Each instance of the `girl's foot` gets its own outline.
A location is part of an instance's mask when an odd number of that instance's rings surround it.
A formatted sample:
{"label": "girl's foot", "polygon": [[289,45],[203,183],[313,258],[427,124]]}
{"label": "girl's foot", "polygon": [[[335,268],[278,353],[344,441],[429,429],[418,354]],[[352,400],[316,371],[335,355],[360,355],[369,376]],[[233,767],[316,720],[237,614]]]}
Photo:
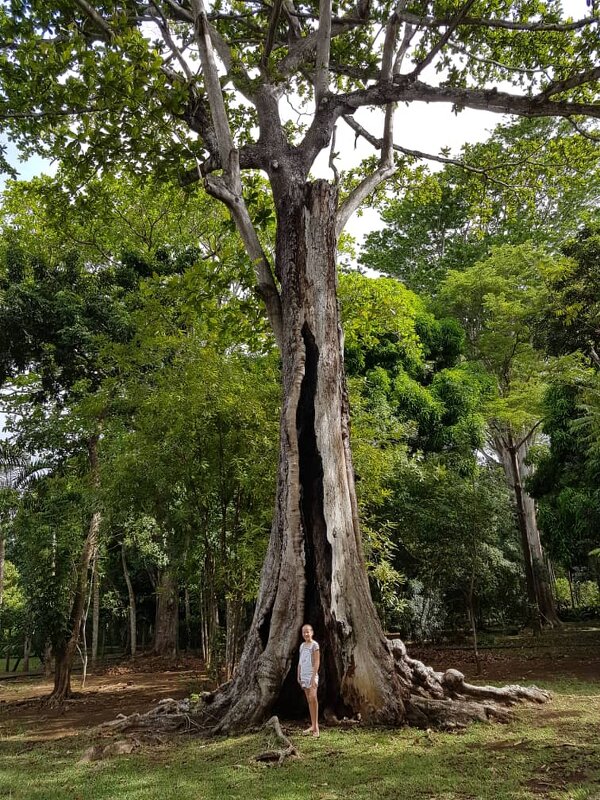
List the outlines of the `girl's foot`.
{"label": "girl's foot", "polygon": [[312,731],[312,736],[316,738],[319,738],[320,734],[318,730],[316,731]]}
{"label": "girl's foot", "polygon": [[302,731],[303,735],[309,735],[314,734],[314,732],[312,728],[308,728]]}

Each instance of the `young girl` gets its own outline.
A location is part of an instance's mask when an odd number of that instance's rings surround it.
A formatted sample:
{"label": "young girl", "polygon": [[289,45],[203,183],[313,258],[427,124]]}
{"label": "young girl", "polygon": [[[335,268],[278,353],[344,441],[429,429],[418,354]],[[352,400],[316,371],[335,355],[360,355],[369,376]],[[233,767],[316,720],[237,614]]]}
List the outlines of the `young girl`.
{"label": "young girl", "polygon": [[311,727],[304,731],[305,734],[311,734],[315,737],[319,737],[317,688],[318,684],[318,673],[320,662],[320,652],[319,645],[313,638],[313,627],[306,623],[302,628],[302,636],[304,640],[300,647],[300,651],[297,675],[298,681],[305,693],[308,703],[311,721]]}

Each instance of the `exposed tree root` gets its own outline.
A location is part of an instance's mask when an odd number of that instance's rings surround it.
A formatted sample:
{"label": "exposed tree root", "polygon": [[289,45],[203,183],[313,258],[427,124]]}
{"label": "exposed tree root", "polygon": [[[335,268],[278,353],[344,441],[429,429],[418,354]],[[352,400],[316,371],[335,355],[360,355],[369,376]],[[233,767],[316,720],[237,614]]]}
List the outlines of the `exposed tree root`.
{"label": "exposed tree root", "polygon": [[283,745],[283,748],[279,750],[268,750],[256,756],[255,760],[264,762],[277,763],[280,767],[286,759],[298,757],[298,753],[295,747],[287,736],[283,732],[281,725],[277,716],[272,716],[265,724],[265,728],[272,728],[276,736],[279,743]]}
{"label": "exposed tree root", "polygon": [[508,721],[511,717],[508,707],[524,701],[540,703],[547,702],[551,696],[547,691],[534,687],[508,686],[501,688],[474,685],[465,682],[464,675],[453,668],[441,673],[408,656],[404,643],[400,640],[389,640],[389,645],[394,657],[396,669],[404,681],[410,681],[409,696],[405,702],[408,724],[424,728],[453,729],[465,727],[469,722],[495,720],[502,722]]}
{"label": "exposed tree root", "polygon": [[[506,723],[511,717],[510,707],[521,702],[544,703],[550,699],[550,693],[536,687],[507,686],[500,688],[489,686],[478,686],[465,682],[464,675],[455,669],[438,672],[419,661],[408,656],[404,643],[399,639],[387,641],[400,684],[403,688],[404,722],[415,727],[451,730],[466,727],[470,722],[495,720]],[[154,708],[143,714],[121,715],[116,719],[101,726],[102,730],[113,732],[144,729],[156,732],[193,732],[206,735],[212,735],[255,727],[260,724],[258,705],[254,696],[233,697],[235,683],[229,683],[212,693],[205,693],[196,704],[188,700],[177,701],[170,699],[163,700]],[[277,717],[271,717],[266,725],[272,727],[284,749],[264,752],[258,760],[281,762],[296,753],[295,748],[283,733]],[[326,713],[326,723],[337,726],[354,725],[360,721],[360,713],[353,719],[338,719],[332,711]],[[232,724],[229,716],[234,703],[236,722]]]}
{"label": "exposed tree root", "polygon": [[195,731],[209,733],[213,727],[208,720],[203,729],[199,723],[196,709],[189,699],[179,701],[169,698],[160,700],[159,704],[145,713],[135,713],[127,716],[120,713],[116,719],[98,726],[101,732],[121,732],[145,729],[155,732]]}

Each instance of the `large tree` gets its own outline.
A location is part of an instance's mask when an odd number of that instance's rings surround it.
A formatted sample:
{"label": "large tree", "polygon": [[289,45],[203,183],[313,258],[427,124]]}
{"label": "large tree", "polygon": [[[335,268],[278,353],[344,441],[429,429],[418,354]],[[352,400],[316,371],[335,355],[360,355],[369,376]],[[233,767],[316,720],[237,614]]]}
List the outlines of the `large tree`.
{"label": "large tree", "polygon": [[[208,192],[227,205],[255,267],[257,282],[282,355],[281,445],[276,510],[255,613],[235,680],[211,704],[212,724],[223,731],[255,723],[299,692],[293,677],[300,625],[310,620],[323,647],[322,700],[339,714],[361,714],[364,719],[389,723],[439,721],[440,715],[456,716],[461,704],[445,699],[464,690],[451,672],[445,676],[421,669],[406,656],[403,644],[387,642],[371,601],[363,559],[349,441],[348,404],[343,378],[342,337],[336,302],[336,248],[338,236],[357,207],[395,169],[392,127],[396,105],[426,102],[528,116],[563,116],[583,127],[583,116],[599,117],[596,18],[566,19],[557,0],[438,1],[308,3],[217,2],[207,7],[203,0],[96,1],[66,0],[51,7],[43,0],[22,0],[1,13],[0,34],[8,44],[1,63],[4,91],[0,101],[0,117],[23,144],[80,164],[80,174],[127,160],[141,170],[186,171],[187,181],[203,179]],[[337,182],[309,180],[317,156],[332,144],[336,124],[343,119],[377,148],[381,157],[347,196],[340,198]],[[251,216],[256,170],[268,175],[278,227],[273,258],[264,248]],[[367,131],[355,118],[356,111],[373,106],[383,109],[379,132]],[[297,124],[285,119],[284,98],[303,108]],[[483,705],[461,705],[467,716],[486,716]],[[496,88],[509,80],[517,92]],[[334,146],[329,160],[336,175]]]}

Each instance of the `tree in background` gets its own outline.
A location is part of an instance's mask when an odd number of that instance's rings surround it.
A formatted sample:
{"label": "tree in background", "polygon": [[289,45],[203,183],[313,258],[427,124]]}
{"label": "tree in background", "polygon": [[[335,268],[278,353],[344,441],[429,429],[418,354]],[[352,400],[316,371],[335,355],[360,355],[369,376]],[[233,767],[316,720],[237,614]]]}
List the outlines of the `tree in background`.
{"label": "tree in background", "polygon": [[539,503],[541,527],[553,557],[564,565],[571,589],[572,605],[574,605],[573,575],[578,572],[599,579],[598,564],[590,555],[598,546],[598,527],[600,519],[599,468],[599,454],[600,429],[598,425],[600,358],[600,334],[598,298],[600,294],[600,226],[597,219],[591,221],[562,246],[564,253],[570,257],[565,270],[552,275],[546,307],[542,309],[537,328],[538,346],[554,355],[579,354],[580,364],[567,376],[558,379],[549,386],[544,398],[544,432],[549,438],[549,447],[537,455],[535,472],[529,481],[528,488]]}
{"label": "tree in background", "polygon": [[[95,563],[101,525],[99,443],[111,414],[119,413],[119,363],[111,356],[115,349],[128,343],[135,335],[134,311],[141,301],[140,282],[152,275],[165,282],[219,247],[221,262],[239,261],[239,247],[227,248],[219,217],[213,218],[201,202],[187,205],[182,191],[125,180],[117,184],[109,178],[95,182],[88,197],[79,197],[73,204],[54,182],[45,179],[10,186],[3,209],[4,219],[0,349],[1,378],[11,389],[2,402],[14,412],[15,429],[30,452],[50,452],[59,470],[74,459],[82,481],[81,453],[86,457],[91,492],[82,492],[90,519],[72,579],[74,585],[70,622],[48,627],[55,635],[53,645],[56,667],[52,702],[59,702],[70,693],[70,672],[78,644],[86,602],[89,569]],[[244,272],[237,268],[238,292]],[[51,606],[62,616],[61,605]],[[204,236],[198,236],[202,219]]]}
{"label": "tree in background", "polygon": [[[298,690],[292,675],[300,625],[309,618],[327,654],[321,691],[336,714],[359,714],[373,722],[399,723],[408,719],[423,724],[454,713],[459,701],[446,699],[449,689],[433,676],[428,697],[400,646],[392,648],[383,633],[370,596],[362,552],[348,430],[348,406],[344,384],[341,333],[337,312],[335,256],[338,235],[361,202],[394,171],[393,114],[396,102],[438,102],[524,116],[598,116],[595,19],[565,20],[559,3],[497,1],[492,12],[481,3],[397,3],[391,11],[382,5],[322,3],[299,12],[290,1],[268,7],[232,4],[208,10],[202,1],[98,5],[80,2],[49,10],[45,3],[34,0],[0,16],[0,32],[12,47],[1,67],[6,100],[0,114],[17,138],[42,152],[55,153],[78,165],[79,176],[126,160],[142,170],[180,173],[185,167],[189,181],[203,178],[208,191],[228,207],[256,271],[257,284],[282,355],[281,453],[275,518],[255,614],[235,679],[211,704],[212,727],[224,731],[256,724]],[[382,154],[375,168],[339,203],[338,186],[326,181],[311,182],[308,176],[317,156],[331,145],[336,123],[342,118]],[[244,192],[242,172],[261,170],[269,177],[277,225],[274,269],[257,233]],[[371,106],[386,108],[382,137],[377,139],[354,118],[359,109]],[[308,126],[283,121],[279,102],[294,95],[310,112]],[[442,86],[424,82],[429,68],[448,73]],[[516,94],[496,89],[500,80],[521,87]],[[464,705],[462,713],[481,715],[485,710]],[[457,46],[465,61],[454,60]]]}
{"label": "tree in background", "polygon": [[565,261],[551,257],[531,245],[507,246],[494,248],[490,257],[461,272],[451,271],[441,287],[439,305],[455,314],[464,328],[472,357],[494,378],[497,396],[486,405],[491,444],[504,467],[508,483],[513,494],[522,543],[528,592],[534,627],[558,623],[548,571],[539,535],[534,501],[527,493],[525,483],[530,471],[528,454],[542,419],[543,394],[552,373],[559,371],[559,363],[535,349],[535,318],[546,301],[548,277],[569,268]]}
{"label": "tree in background", "polygon": [[600,157],[596,143],[579,135],[568,122],[545,119],[524,119],[495,127],[488,141],[463,146],[460,158],[434,174],[421,165],[403,173],[394,185],[394,195],[382,201],[381,217],[386,227],[367,235],[360,257],[362,265],[402,279],[407,287],[429,296],[436,295],[447,271],[465,269],[488,255],[492,246],[509,243],[516,244],[532,241],[556,251],[562,248],[565,238],[574,234],[586,219],[592,219],[600,194]]}

